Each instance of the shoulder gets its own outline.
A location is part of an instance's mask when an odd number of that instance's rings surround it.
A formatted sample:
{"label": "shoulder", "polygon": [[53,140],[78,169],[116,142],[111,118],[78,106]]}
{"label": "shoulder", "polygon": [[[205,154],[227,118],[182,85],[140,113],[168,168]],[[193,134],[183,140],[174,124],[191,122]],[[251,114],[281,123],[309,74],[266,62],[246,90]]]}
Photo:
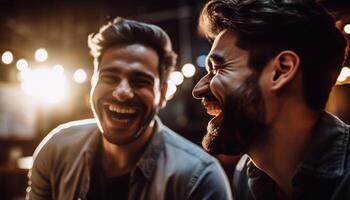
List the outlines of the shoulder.
{"label": "shoulder", "polygon": [[206,152],[199,146],[191,142],[167,127],[163,125],[163,126],[160,131],[162,132],[164,140],[165,150],[168,155],[171,154],[179,158],[190,159],[186,162],[186,164],[195,163],[199,163],[205,165],[209,165],[215,163],[216,165],[217,161],[216,158],[210,155]]}
{"label": "shoulder", "polygon": [[60,125],[51,131],[41,142],[36,149],[33,155],[34,159],[40,154],[44,152],[48,151],[52,152],[53,151],[67,150],[84,142],[98,133],[96,121],[93,119],[86,119],[82,120],[74,121],[63,124]]}
{"label": "shoulder", "polygon": [[336,195],[334,196],[339,197],[334,199],[350,199],[350,126],[348,125],[346,125],[347,129],[347,146],[345,168],[344,174],[338,186]]}
{"label": "shoulder", "polygon": [[170,181],[175,181],[174,185],[178,185],[177,192],[182,191],[183,188],[186,199],[231,199],[231,193],[228,181],[222,168],[216,158],[210,155],[197,145],[189,141],[163,125],[160,131],[164,140],[164,146],[163,157],[165,160],[161,159],[163,163],[164,170],[169,172],[168,177],[172,177],[167,180]]}
{"label": "shoulder", "polygon": [[58,188],[61,181],[64,180],[70,180],[74,179],[74,176],[78,176],[79,168],[81,159],[86,151],[87,147],[92,148],[92,144],[97,142],[88,142],[91,141],[98,141],[97,139],[101,134],[97,130],[97,126],[95,120],[81,120],[62,124],[53,130],[44,138],[35,151],[33,157],[33,165],[29,174],[30,181],[29,182],[30,190],[28,190],[30,196],[34,198],[38,195],[48,195],[48,198],[53,195],[57,197],[59,191],[52,191],[52,188]]}
{"label": "shoulder", "polygon": [[210,155],[197,145],[189,141],[168,128],[164,126],[161,130],[163,135],[164,141],[164,155],[165,163],[167,163],[166,167],[172,170],[175,176],[182,177],[181,179],[186,180],[189,185],[193,186],[199,183],[205,179],[209,179],[213,182],[223,182],[228,181],[221,166],[216,158]]}

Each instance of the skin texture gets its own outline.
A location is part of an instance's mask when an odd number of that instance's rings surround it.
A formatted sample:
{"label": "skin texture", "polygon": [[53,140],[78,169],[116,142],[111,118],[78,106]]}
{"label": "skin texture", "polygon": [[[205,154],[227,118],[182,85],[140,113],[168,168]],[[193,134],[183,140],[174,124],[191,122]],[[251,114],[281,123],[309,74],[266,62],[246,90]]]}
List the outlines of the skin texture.
{"label": "skin texture", "polygon": [[209,114],[216,116],[209,122],[207,133],[204,138],[202,143],[205,149],[215,154],[229,154],[238,155],[242,153],[246,150],[248,144],[252,143],[252,136],[257,135],[264,127],[264,101],[258,83],[258,75],[249,66],[249,53],[246,51],[236,46],[237,39],[235,35],[232,31],[224,31],[216,37],[211,50],[208,56],[207,65],[208,72],[197,84],[192,91],[195,98],[202,99],[203,104]]}

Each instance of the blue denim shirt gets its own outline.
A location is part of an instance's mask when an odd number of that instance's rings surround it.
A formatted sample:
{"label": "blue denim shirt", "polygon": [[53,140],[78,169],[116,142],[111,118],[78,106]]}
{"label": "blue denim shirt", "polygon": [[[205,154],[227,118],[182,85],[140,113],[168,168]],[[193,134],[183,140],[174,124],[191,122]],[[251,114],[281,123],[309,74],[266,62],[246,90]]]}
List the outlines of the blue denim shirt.
{"label": "blue denim shirt", "polygon": [[[183,138],[166,127],[157,118],[156,123],[156,129],[149,143],[138,162],[135,168],[131,171],[129,183],[129,199],[132,200],[166,200],[179,200],[194,199],[203,200],[207,199],[218,200],[228,200],[232,199],[231,193],[227,179],[221,167],[216,159],[206,153],[200,148]],[[27,199],[56,199],[60,200],[81,199],[85,199],[89,190],[93,164],[102,140],[102,135],[98,130],[96,123],[93,119],[65,124],[52,131],[43,141],[34,153],[34,164],[29,176],[29,186],[27,190]]]}
{"label": "blue denim shirt", "polygon": [[[292,180],[292,184],[294,189],[294,195],[295,199],[340,200],[350,199],[350,151],[349,126],[344,123],[336,117],[327,112],[323,112],[320,117],[315,127],[313,138],[310,145],[310,150],[302,164],[301,164]],[[245,200],[251,199],[260,200],[266,199],[271,200],[276,199],[276,185],[272,179],[256,167],[246,154],[240,160],[236,167],[233,183],[233,189],[234,199]]]}

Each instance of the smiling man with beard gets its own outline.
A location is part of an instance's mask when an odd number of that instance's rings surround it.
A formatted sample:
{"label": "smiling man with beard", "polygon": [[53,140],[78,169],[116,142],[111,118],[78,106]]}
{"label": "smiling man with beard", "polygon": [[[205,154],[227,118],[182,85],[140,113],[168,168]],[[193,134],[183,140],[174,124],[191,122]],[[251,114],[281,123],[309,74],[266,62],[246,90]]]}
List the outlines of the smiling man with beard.
{"label": "smiling man with beard", "polygon": [[208,124],[208,130],[203,140],[203,147],[213,154],[227,154],[236,155],[245,154],[237,164],[233,180],[233,193],[235,199],[350,199],[350,127],[333,115],[324,110],[330,92],[343,65],[347,43],[343,35],[335,26],[334,19],[319,5],[311,1],[283,0],[208,0],[200,16],[200,28],[213,44],[207,58],[207,73],[193,89],[193,97],[202,100],[202,104],[213,118]]}
{"label": "smiling man with beard", "polygon": [[218,200],[228,200],[232,199],[227,179],[217,160],[195,145],[186,140],[163,125],[157,116],[158,112],[166,103],[167,79],[176,62],[176,55],[173,51],[169,37],[164,31],[157,26],[116,17],[114,21],[102,27],[98,33],[89,36],[89,46],[94,59],[94,74],[92,78],[91,105],[95,119],[91,119],[73,122],[59,126],[46,137],[34,153],[34,164],[30,172],[30,176],[27,199],[54,199],[65,200],[78,199],[163,200],[167,199],[178,200],[190,199],[197,200],[207,199]]}

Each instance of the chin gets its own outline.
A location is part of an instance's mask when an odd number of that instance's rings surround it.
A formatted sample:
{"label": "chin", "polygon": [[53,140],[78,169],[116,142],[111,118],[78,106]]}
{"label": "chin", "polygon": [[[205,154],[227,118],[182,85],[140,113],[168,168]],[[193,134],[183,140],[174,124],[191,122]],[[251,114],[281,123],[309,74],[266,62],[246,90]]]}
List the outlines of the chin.
{"label": "chin", "polygon": [[122,138],[120,135],[112,134],[110,134],[105,132],[104,131],[103,136],[109,143],[119,146],[122,146],[127,145],[133,142],[134,141],[135,141],[133,137],[131,136]]}
{"label": "chin", "polygon": [[243,134],[236,131],[228,131],[221,126],[217,127],[214,125],[210,123],[207,128],[207,132],[204,137],[202,143],[203,148],[211,154],[214,155],[222,154],[229,155],[240,155],[246,152],[247,151],[247,147],[249,143],[249,140],[246,140],[241,137]]}

